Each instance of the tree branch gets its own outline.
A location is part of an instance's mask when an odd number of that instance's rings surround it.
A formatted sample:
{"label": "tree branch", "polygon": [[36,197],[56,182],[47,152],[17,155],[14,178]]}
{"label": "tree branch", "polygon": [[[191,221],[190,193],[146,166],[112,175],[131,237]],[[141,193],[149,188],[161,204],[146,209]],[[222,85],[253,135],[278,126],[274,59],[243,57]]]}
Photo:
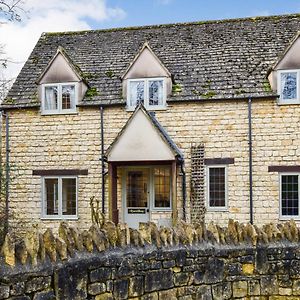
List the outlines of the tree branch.
{"label": "tree branch", "polygon": [[2,15],[10,21],[16,21],[20,22],[22,19],[22,15],[24,15],[27,13],[22,7],[22,6],[24,3],[24,1],[20,0],[11,0],[10,2],[8,1],[0,0],[0,16]]}

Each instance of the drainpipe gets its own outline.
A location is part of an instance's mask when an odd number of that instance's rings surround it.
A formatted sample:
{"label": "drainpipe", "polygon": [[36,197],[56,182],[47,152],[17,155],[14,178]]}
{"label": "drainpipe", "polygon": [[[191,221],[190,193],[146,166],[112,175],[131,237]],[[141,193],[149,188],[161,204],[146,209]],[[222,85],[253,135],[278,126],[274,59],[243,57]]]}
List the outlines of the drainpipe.
{"label": "drainpipe", "polygon": [[[5,210],[4,229],[4,233],[5,235],[8,231],[9,225],[9,192],[10,172],[10,162],[9,164],[10,156],[9,135],[9,118],[7,113],[6,112],[2,112],[2,117],[5,117],[5,139],[6,147],[5,151],[6,151],[5,157],[6,155],[5,162],[5,186],[4,184],[5,192]],[[3,174],[2,159],[2,155],[1,157],[1,178]],[[1,186],[1,198],[2,196],[3,188],[2,181],[2,177],[0,182]],[[1,143],[1,154],[2,152],[2,141]],[[1,132],[2,134],[2,129]]]}
{"label": "drainpipe", "polygon": [[181,169],[182,183],[182,191],[183,207],[183,220],[186,221],[186,175],[184,165],[184,158],[182,158],[180,164]]}
{"label": "drainpipe", "polygon": [[102,212],[104,215],[105,211],[105,183],[104,176],[106,175],[105,171],[105,167],[104,148],[104,122],[103,118],[104,112],[103,106],[100,106],[100,110],[101,130],[101,170],[102,168],[101,174],[102,174],[101,178],[102,190],[101,189],[102,195]]}
{"label": "drainpipe", "polygon": [[252,164],[253,163],[252,156],[252,101],[251,97],[249,97],[248,102],[248,135],[249,155],[249,194],[250,214],[250,223],[253,224],[253,173],[252,175],[253,171]]}

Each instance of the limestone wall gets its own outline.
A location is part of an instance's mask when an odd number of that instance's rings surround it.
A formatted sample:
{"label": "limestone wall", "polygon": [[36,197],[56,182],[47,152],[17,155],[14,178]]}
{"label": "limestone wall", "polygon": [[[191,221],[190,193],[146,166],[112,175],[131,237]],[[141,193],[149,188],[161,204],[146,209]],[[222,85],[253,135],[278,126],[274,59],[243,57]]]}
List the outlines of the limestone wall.
{"label": "limestone wall", "polygon": [[79,231],[65,223],[60,224],[59,236],[54,236],[50,229],[43,233],[33,230],[27,233],[25,238],[14,243],[9,234],[6,237],[3,249],[4,256],[0,256],[0,299],[103,299],[178,299],[182,300],[193,299],[300,299],[300,265],[299,252],[300,231],[293,221],[278,225],[268,224],[260,228],[248,224],[244,225],[230,220],[228,227],[222,228],[212,223],[206,228],[203,224],[191,225],[182,222],[172,229],[165,228],[158,230],[154,223],[142,223],[139,230],[130,230],[123,224],[116,227],[110,222],[103,223],[100,228],[93,226],[87,231]]}
{"label": "limestone wall", "polygon": [[[100,127],[100,114],[98,108],[80,108],[78,114],[68,115],[41,116],[37,110],[23,110],[9,111],[10,123],[11,171],[12,181],[10,191],[11,224],[26,226],[32,222],[41,223],[45,226],[58,228],[58,222],[40,219],[41,213],[41,179],[37,176],[32,176],[32,169],[88,169],[88,176],[79,175],[78,213],[78,225],[83,228],[87,228],[91,222],[89,204],[89,198],[94,196],[101,201]],[[228,101],[209,102],[169,104],[167,110],[155,112],[157,118],[184,154],[187,177],[187,215],[189,215],[190,183],[191,164],[190,159],[191,143],[204,143],[206,158],[230,157],[235,159],[235,163],[228,166],[228,212],[207,212],[205,221],[218,220],[219,224],[225,225],[230,217],[244,222],[249,220],[248,147],[248,110],[246,102]],[[261,224],[271,221],[279,221],[279,192],[278,173],[268,173],[268,166],[276,164],[291,165],[300,164],[299,154],[300,128],[300,109],[298,105],[279,106],[273,101],[255,101],[253,103],[253,167],[254,223]],[[132,112],[125,112],[124,107],[111,107],[104,110],[105,149],[109,146],[126,122]],[[177,193],[179,217],[182,213],[181,179],[178,175],[178,189]],[[118,207],[121,208],[121,193],[118,192]],[[120,191],[121,178],[119,175],[118,182]],[[159,214],[153,216],[153,220],[158,219]],[[122,213],[119,218],[122,222]]]}
{"label": "limestone wall", "polygon": [[100,155],[100,114],[98,110],[92,110],[86,109],[78,114],[64,115],[41,116],[39,111],[33,110],[28,110],[12,111],[8,112],[10,124],[10,163],[11,167],[10,200],[10,222],[12,226],[27,227],[32,223],[41,223],[45,226],[54,227],[58,227],[59,223],[54,220],[41,220],[41,198],[42,194],[41,183],[41,177],[32,175],[32,170],[51,169],[88,169],[88,175],[84,176],[80,175],[78,182],[78,225],[84,227],[90,226],[91,222],[89,203],[90,197],[94,196],[100,198],[101,192],[101,167],[99,159]]}

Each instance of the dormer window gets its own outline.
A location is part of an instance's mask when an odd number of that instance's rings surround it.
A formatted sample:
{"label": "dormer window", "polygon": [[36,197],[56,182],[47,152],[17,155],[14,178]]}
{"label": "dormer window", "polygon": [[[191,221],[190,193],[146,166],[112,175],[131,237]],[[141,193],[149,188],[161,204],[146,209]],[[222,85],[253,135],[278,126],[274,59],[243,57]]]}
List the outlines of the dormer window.
{"label": "dormer window", "polygon": [[71,113],[76,112],[77,92],[76,83],[58,83],[54,84],[43,84],[42,105],[42,113],[47,114],[58,114]]}
{"label": "dormer window", "polygon": [[160,109],[165,108],[166,102],[166,95],[165,82],[164,78],[145,78],[141,79],[128,79],[127,96],[127,105],[129,109],[134,109],[139,103],[143,103],[144,106],[149,109]]}
{"label": "dormer window", "polygon": [[300,105],[299,92],[299,88],[300,70],[286,70],[282,71],[278,71],[278,92],[280,96],[280,103],[283,104],[290,104],[299,103]]}
{"label": "dormer window", "polygon": [[82,71],[75,65],[62,47],[58,47],[58,50],[40,76],[37,81],[38,87],[38,93],[41,104],[41,114],[45,115],[56,114],[68,114],[77,113],[76,108],[77,104],[82,100],[88,88],[88,84],[82,76]]}

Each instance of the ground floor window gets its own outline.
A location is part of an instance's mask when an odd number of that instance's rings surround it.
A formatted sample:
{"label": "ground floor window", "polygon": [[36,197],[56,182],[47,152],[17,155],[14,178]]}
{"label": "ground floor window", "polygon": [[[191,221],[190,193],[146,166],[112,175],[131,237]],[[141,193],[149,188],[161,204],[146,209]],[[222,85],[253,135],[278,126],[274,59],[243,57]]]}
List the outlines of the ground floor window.
{"label": "ground floor window", "polygon": [[77,177],[63,176],[54,177],[42,177],[43,192],[43,196],[42,203],[43,201],[42,210],[42,217],[47,218],[57,218],[64,219],[73,218],[77,216]]}
{"label": "ground floor window", "polygon": [[289,217],[287,216],[296,217],[294,216],[299,217],[299,186],[300,186],[299,182],[300,174],[280,174],[280,188],[281,216],[284,217]]}
{"label": "ground floor window", "polygon": [[[151,206],[155,209],[166,209],[171,208],[171,167],[167,166],[158,166],[156,167],[148,167],[131,169],[126,172],[126,199],[127,207],[151,207]],[[151,203],[149,205],[149,199]]]}
{"label": "ground floor window", "polygon": [[154,187],[154,207],[157,208],[170,208],[171,206],[171,168],[169,167],[156,167],[153,169]]}
{"label": "ground floor window", "polygon": [[218,209],[222,210],[227,208],[227,167],[225,166],[215,165],[217,166],[208,166],[207,169],[207,196],[208,208],[214,210],[218,210]]}

